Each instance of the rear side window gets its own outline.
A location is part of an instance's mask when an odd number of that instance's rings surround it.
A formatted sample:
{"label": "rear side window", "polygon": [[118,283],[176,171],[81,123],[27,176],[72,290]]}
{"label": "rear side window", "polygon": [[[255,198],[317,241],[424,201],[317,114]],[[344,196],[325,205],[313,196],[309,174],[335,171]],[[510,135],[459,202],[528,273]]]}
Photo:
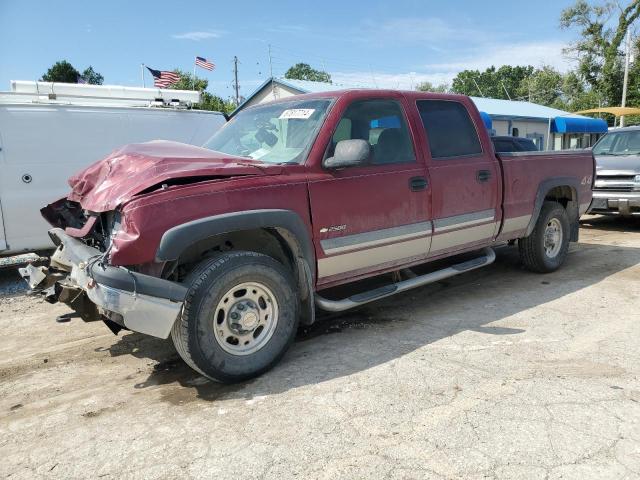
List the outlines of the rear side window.
{"label": "rear side window", "polygon": [[482,153],[482,149],[476,129],[465,107],[460,103],[455,101],[435,100],[418,100],[417,105],[428,139],[432,158],[437,159],[445,159],[454,157],[478,155]]}

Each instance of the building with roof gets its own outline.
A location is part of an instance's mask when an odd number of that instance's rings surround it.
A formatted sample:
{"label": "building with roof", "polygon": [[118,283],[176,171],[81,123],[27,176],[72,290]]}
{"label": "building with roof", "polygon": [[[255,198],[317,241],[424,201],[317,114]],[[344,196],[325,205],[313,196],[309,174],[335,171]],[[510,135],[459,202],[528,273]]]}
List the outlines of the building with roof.
{"label": "building with roof", "polygon": [[[471,97],[481,113],[487,127],[493,135],[523,137],[532,139],[540,149],[551,149],[556,150],[591,147],[602,134],[607,132],[607,124],[604,120],[587,117],[529,102],[476,97]],[[305,93],[316,93],[326,91],[344,90],[346,86],[317,82],[291,79],[269,78],[244,100],[232,114],[250,106]],[[358,88],[373,88],[371,85]]]}

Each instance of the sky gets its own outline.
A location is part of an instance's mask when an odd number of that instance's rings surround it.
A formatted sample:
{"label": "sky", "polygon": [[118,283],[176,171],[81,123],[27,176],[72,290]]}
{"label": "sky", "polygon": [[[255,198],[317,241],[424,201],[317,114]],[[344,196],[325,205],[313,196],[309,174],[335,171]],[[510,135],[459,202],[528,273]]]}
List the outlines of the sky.
{"label": "sky", "polygon": [[[281,78],[294,63],[304,62],[330,73],[334,83],[347,87],[372,86],[408,89],[423,81],[435,83],[449,82],[462,69],[484,69],[492,65],[551,65],[565,72],[572,63],[561,51],[575,38],[576,32],[560,30],[559,14],[573,0],[538,0],[534,2],[457,0],[334,1],[309,2],[295,1],[178,1],[62,0],[55,2],[39,0],[0,0],[0,91],[9,89],[9,80],[37,80],[57,60],[66,59],[80,71],[90,65],[104,76],[104,84],[142,86],[141,63],[162,71],[177,68],[192,71],[196,54],[210,59],[217,67],[211,72],[198,68],[197,74],[209,81],[209,91],[226,99],[233,95],[233,58],[238,57],[238,73],[241,94],[247,96],[272,74]],[[153,79],[146,73],[146,86],[151,85]]]}

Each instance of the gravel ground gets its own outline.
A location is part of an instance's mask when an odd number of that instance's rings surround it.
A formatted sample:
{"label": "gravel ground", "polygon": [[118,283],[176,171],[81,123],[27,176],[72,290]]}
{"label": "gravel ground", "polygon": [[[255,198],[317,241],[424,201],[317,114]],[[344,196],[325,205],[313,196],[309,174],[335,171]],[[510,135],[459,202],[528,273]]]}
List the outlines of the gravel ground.
{"label": "gravel ground", "polygon": [[300,336],[280,366],[256,380],[235,386],[217,385],[195,374],[179,359],[170,343],[128,332],[114,337],[103,325],[75,320],[60,325],[53,320],[67,309],[24,294],[14,274],[0,273],[0,323],[3,333],[0,360],[0,476],[8,478],[176,478],[201,477],[263,479],[311,478],[434,479],[448,478],[599,479],[640,478],[640,222],[593,217],[582,224],[580,244],[573,246],[565,267],[551,275],[537,275],[521,270],[515,248],[499,248],[497,262],[490,267],[379,302],[366,308],[325,320]]}
{"label": "gravel ground", "polygon": [[0,272],[0,302],[6,299],[2,298],[26,293],[28,289],[27,285],[21,278],[16,269],[2,269]]}

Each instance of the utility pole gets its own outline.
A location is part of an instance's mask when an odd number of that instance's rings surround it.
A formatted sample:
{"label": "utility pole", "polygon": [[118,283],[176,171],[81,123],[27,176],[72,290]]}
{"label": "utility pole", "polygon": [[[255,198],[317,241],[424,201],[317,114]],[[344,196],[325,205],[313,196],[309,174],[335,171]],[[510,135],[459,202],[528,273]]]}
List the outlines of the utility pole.
{"label": "utility pole", "polygon": [[240,104],[239,99],[239,93],[238,72],[238,60],[237,56],[234,56],[234,80],[235,102],[237,107]]}
{"label": "utility pole", "polygon": [[268,56],[269,60],[270,80],[271,84],[272,96],[276,99],[277,99],[273,77],[272,55],[271,50],[271,44],[268,44]]}
{"label": "utility pole", "polygon": [[[630,29],[627,30],[626,47],[625,64],[623,86],[622,99],[621,106],[624,108],[626,105],[626,101],[628,80],[629,66],[630,62],[631,44],[631,34]],[[625,117],[623,114],[620,118],[620,126],[623,127],[625,126]]]}

